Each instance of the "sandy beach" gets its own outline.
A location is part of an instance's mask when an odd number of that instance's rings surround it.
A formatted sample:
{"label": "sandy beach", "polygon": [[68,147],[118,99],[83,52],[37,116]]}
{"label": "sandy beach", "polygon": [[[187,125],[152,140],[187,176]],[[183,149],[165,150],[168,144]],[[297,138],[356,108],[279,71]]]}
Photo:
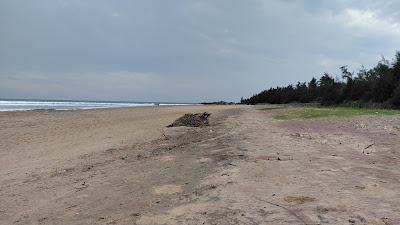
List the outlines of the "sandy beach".
{"label": "sandy beach", "polygon": [[6,177],[11,172],[14,179],[16,175],[24,175],[34,169],[41,171],[56,167],[68,166],[69,161],[90,154],[94,154],[111,149],[116,149],[156,140],[162,137],[165,127],[177,118],[186,113],[220,110],[228,107],[181,106],[169,107],[144,107],[132,108],[60,111],[0,112],[0,123],[1,127],[0,134],[0,169],[2,177]]}
{"label": "sandy beach", "polygon": [[[170,107],[152,107],[63,111],[9,112],[0,114],[0,224],[340,224],[400,224],[400,129],[400,116],[337,118],[278,120],[272,118],[286,109],[262,111],[253,106],[174,106]],[[189,127],[166,128],[166,126],[185,113],[206,112],[211,113],[210,126],[197,128]]]}

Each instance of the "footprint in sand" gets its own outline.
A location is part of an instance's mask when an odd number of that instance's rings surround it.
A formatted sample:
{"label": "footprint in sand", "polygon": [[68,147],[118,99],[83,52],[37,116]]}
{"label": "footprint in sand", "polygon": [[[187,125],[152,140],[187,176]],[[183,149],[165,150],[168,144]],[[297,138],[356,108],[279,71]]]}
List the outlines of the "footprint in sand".
{"label": "footprint in sand", "polygon": [[162,156],[158,159],[161,160],[163,162],[165,162],[174,161],[176,157],[175,156],[167,155],[166,156]]}
{"label": "footprint in sand", "polygon": [[199,163],[201,164],[206,163],[213,161],[211,158],[202,158],[195,161]]}
{"label": "footprint in sand", "polygon": [[172,194],[180,192],[182,192],[182,186],[178,185],[163,185],[161,186],[157,186],[153,187],[153,193],[158,195],[167,194]]}
{"label": "footprint in sand", "polygon": [[288,196],[283,199],[288,203],[297,204],[302,204],[310,202],[313,202],[317,200],[316,198],[305,196]]}

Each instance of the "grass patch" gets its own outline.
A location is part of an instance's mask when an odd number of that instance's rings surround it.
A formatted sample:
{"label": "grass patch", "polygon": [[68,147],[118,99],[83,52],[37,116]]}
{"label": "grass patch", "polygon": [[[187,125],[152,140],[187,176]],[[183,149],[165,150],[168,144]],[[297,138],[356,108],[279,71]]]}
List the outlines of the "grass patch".
{"label": "grass patch", "polygon": [[278,115],[273,116],[274,119],[282,120],[295,119],[307,119],[327,117],[350,117],[366,115],[383,116],[400,115],[400,110],[396,110],[374,109],[356,108],[338,107],[324,107],[316,108],[295,108],[284,114]]}
{"label": "grass patch", "polygon": [[288,106],[286,105],[265,105],[261,108],[257,108],[257,110],[264,111],[268,111],[273,110],[286,108]]}
{"label": "grass patch", "polygon": [[263,108],[257,109],[263,111],[268,111],[272,110],[281,109],[285,107],[269,107],[267,108]]}

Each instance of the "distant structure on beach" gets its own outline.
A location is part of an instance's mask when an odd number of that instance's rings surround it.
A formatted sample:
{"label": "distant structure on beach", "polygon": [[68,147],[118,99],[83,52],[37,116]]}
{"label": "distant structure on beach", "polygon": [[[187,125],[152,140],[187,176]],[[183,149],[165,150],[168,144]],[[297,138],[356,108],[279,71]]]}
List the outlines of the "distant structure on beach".
{"label": "distant structure on beach", "polygon": [[216,102],[204,102],[200,104],[207,105],[234,105],[237,103],[233,102],[227,102],[223,101],[220,101]]}

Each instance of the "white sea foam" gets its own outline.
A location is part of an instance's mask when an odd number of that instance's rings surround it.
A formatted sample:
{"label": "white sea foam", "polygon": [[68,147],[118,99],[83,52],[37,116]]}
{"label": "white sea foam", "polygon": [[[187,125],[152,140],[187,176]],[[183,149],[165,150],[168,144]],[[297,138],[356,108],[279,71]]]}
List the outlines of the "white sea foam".
{"label": "white sea foam", "polygon": [[170,103],[154,103],[150,102],[146,103],[128,102],[107,102],[85,101],[41,101],[19,100],[0,100],[0,111],[18,111],[41,110],[70,110],[85,109],[108,108],[136,107],[150,106],[161,105],[159,106],[178,105],[190,105],[192,104]]}

